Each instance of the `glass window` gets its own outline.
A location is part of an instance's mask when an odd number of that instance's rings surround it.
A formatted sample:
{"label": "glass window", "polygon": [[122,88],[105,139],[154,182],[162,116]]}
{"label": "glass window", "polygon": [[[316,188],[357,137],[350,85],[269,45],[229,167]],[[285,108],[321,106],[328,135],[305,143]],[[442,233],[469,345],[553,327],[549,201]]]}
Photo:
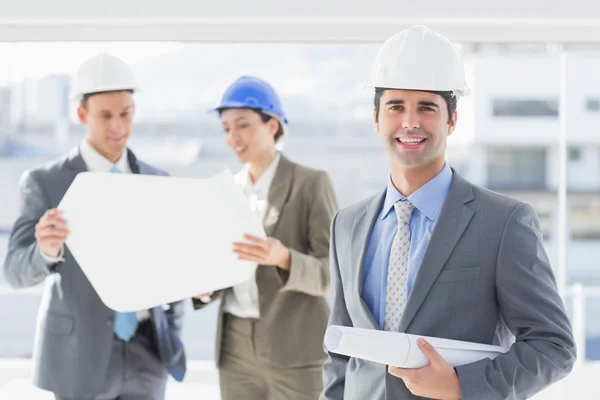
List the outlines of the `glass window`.
{"label": "glass window", "polygon": [[593,240],[600,241],[600,194],[594,195],[582,195],[570,194],[569,198],[570,202],[570,226],[572,238],[576,240]]}
{"label": "glass window", "polygon": [[488,163],[487,168],[488,184],[489,188],[510,190],[515,189],[545,189],[547,185],[547,151],[544,149],[533,149],[508,147],[490,147],[487,151]]}
{"label": "glass window", "polygon": [[587,111],[595,113],[600,112],[600,99],[588,99],[586,104],[587,106]]}
{"label": "glass window", "polygon": [[494,117],[557,117],[559,105],[558,100],[552,99],[524,99],[520,100],[516,99],[493,99],[492,106],[492,112]]}
{"label": "glass window", "polygon": [[568,148],[568,157],[569,161],[578,161],[580,160],[582,155],[582,151],[580,147],[574,147],[572,146]]}

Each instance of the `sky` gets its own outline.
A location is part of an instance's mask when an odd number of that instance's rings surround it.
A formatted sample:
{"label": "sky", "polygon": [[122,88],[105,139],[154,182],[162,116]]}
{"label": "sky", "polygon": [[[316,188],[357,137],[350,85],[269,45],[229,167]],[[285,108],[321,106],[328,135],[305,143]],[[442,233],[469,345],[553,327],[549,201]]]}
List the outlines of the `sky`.
{"label": "sky", "polygon": [[186,45],[181,43],[163,42],[79,42],[32,42],[30,43],[0,43],[0,85],[5,85],[10,81],[19,81],[25,77],[32,78],[37,78],[56,73],[74,73],[82,62],[100,52],[107,51],[129,63],[134,63],[142,61],[147,58],[178,49]]}

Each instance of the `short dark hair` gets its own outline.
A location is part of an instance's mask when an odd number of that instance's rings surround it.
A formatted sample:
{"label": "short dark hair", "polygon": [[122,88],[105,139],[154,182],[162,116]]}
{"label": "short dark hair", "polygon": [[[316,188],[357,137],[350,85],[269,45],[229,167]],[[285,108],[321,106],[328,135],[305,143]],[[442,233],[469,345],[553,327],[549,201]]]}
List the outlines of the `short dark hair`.
{"label": "short dark hair", "polygon": [[128,92],[132,94],[133,94],[134,90],[116,90],[112,91],[106,91],[87,93],[82,96],[82,98],[80,104],[83,108],[87,110],[88,103],[88,99],[93,96],[96,95],[105,93],[109,93]]}
{"label": "short dark hair", "polygon": [[[428,92],[433,93],[441,96],[445,101],[447,105],[448,115],[448,123],[450,123],[453,115],[457,108],[458,98],[450,91],[424,91]],[[375,88],[374,103],[376,114],[376,121],[378,121],[378,117],[380,105],[381,98],[386,88]]]}
{"label": "short dark hair", "polygon": [[[260,116],[263,123],[267,123],[268,121],[272,119],[276,119],[277,122],[279,127],[274,137],[275,142],[276,142],[283,136],[284,132],[284,130],[282,124],[279,120],[272,116],[263,112],[261,109],[251,108],[246,108],[256,113]],[[218,109],[219,115],[228,108]]]}

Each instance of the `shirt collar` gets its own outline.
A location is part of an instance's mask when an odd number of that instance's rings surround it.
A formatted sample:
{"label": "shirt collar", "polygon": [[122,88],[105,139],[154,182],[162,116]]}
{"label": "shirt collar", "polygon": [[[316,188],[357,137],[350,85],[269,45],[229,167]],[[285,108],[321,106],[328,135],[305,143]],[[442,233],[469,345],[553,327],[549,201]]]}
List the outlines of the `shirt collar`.
{"label": "shirt collar", "polygon": [[90,145],[87,139],[82,139],[80,146],[80,152],[82,157],[90,172],[109,172],[114,167],[118,168],[120,172],[129,172],[129,170],[126,153],[126,149],[124,149],[122,155],[115,165],[99,153]]}
{"label": "shirt collar", "polygon": [[431,221],[435,222],[440,212],[447,195],[452,180],[453,172],[446,162],[441,171],[432,179],[412,194],[407,198],[399,192],[393,184],[391,176],[388,181],[385,200],[380,219],[384,219],[388,215],[396,202],[400,201],[407,200],[412,204]]}
{"label": "shirt collar", "polygon": [[246,165],[242,170],[239,175],[238,183],[244,188],[251,188],[258,192],[262,188],[268,188],[271,184],[280,161],[281,155],[278,151],[276,157],[255,183],[253,185],[250,179],[249,170],[249,165]]}

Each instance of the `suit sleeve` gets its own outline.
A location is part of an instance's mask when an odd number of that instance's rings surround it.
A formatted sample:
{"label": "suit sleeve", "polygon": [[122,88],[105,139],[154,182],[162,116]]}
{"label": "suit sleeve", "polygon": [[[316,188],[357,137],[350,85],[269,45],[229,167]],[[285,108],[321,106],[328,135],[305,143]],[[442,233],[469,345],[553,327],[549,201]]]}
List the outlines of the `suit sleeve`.
{"label": "suit sleeve", "polygon": [[166,316],[170,327],[173,332],[180,338],[182,333],[186,300],[180,301],[169,304],[169,309],[165,311]]}
{"label": "suit sleeve", "polygon": [[[330,284],[329,257],[329,245],[331,221],[337,209],[337,204],[332,183],[327,173],[321,172],[316,175],[314,182],[307,190],[308,214],[308,246],[309,250],[306,254],[290,248],[291,257],[290,270],[282,291],[296,291],[315,296],[326,296]],[[288,273],[283,271],[284,275]]]}
{"label": "suit sleeve", "polygon": [[13,226],[10,236],[7,255],[4,264],[4,277],[12,287],[19,288],[34,286],[40,283],[58,267],[63,263],[49,263],[43,258],[35,237],[35,226],[46,211],[51,208],[48,198],[42,189],[39,177],[28,171],[22,177],[20,183],[21,198],[20,203],[20,214]]}
{"label": "suit sleeve", "polygon": [[576,353],[573,335],[563,302],[558,292],[552,270],[544,248],[537,217],[532,207],[522,203],[514,210],[505,227],[497,259],[496,272],[496,289],[502,320],[515,336],[516,340],[508,353],[500,355],[492,361],[488,359],[457,367],[462,400],[501,399],[521,399],[529,397],[566,376],[571,370],[576,358]]}
{"label": "suit sleeve", "polygon": [[[331,227],[331,239],[330,262],[332,293],[333,297],[332,302],[332,307],[328,323],[328,326],[336,325],[341,326],[352,326],[352,324],[346,305],[340,271],[340,267],[337,259],[335,227],[338,214],[335,214]],[[320,400],[342,400],[344,395],[346,369],[349,357],[330,352],[324,344],[324,349],[327,357],[323,367],[323,379],[324,387],[321,395]]]}

